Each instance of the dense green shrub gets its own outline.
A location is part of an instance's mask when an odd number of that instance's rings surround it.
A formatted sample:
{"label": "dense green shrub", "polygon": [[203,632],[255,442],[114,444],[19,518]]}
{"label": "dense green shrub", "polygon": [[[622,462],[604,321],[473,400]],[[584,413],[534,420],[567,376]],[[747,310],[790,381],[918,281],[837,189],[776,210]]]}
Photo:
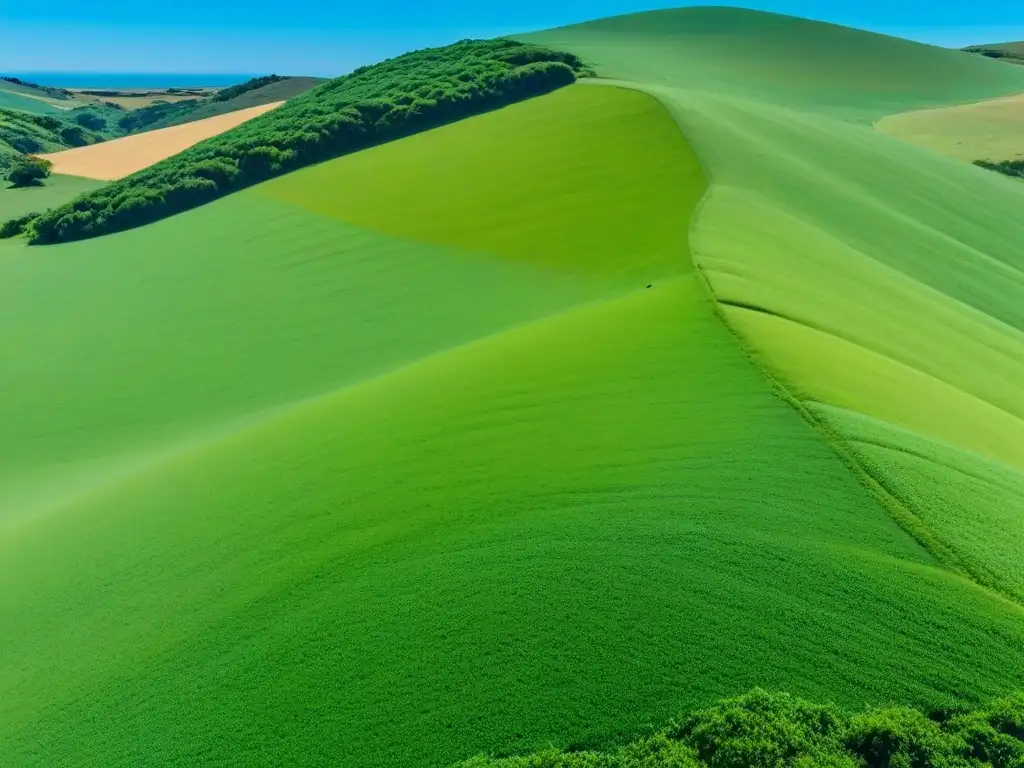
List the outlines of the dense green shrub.
{"label": "dense green shrub", "polygon": [[815,705],[785,694],[774,694],[756,690],[742,697],[724,701],[714,707],[693,713],[671,732],[672,737],[691,744],[702,761],[712,768],[769,768],[773,766],[793,764],[797,760],[810,760],[816,765],[855,766],[854,762],[841,754],[841,740],[845,733],[845,718],[833,708]]}
{"label": "dense green shrub", "polygon": [[974,165],[990,170],[996,171],[1012,177],[1020,178],[1024,178],[1024,160],[1018,160],[994,162],[983,160],[975,160]]}
{"label": "dense green shrub", "polygon": [[34,244],[81,239],[142,225],[197,206],[233,191],[295,169],[557,89],[574,82],[577,74],[585,71],[582,62],[573,55],[502,39],[485,41],[466,40],[447,47],[417,51],[354,72],[318,86],[282,106],[231,131],[201,143],[176,156],[44,214],[35,224]]}
{"label": "dense green shrub", "polygon": [[87,129],[95,131],[105,131],[107,128],[106,120],[100,115],[93,111],[89,110],[79,111],[77,109],[74,119],[77,124]]}
{"label": "dense green shrub", "polygon": [[0,239],[11,238],[23,234],[27,229],[29,224],[41,214],[37,213],[29,213],[7,221],[0,225]]}
{"label": "dense green shrub", "polygon": [[40,185],[50,174],[52,163],[42,158],[34,157],[25,157],[17,161],[8,172],[8,180],[13,187],[23,187]]}
{"label": "dense green shrub", "polygon": [[211,97],[211,101],[220,102],[229,100],[249,91],[254,90],[279,81],[285,80],[287,78],[274,74],[265,76],[254,78],[239,84],[222,89],[218,91]]}
{"label": "dense green shrub", "polygon": [[911,707],[887,707],[851,715],[836,707],[816,705],[792,696],[756,690],[691,714],[662,732],[609,751],[563,751],[552,748],[531,755],[496,759],[479,756],[459,764],[456,768],[757,768],[1020,768],[1024,767],[1024,695],[1019,694],[974,710],[924,713]]}

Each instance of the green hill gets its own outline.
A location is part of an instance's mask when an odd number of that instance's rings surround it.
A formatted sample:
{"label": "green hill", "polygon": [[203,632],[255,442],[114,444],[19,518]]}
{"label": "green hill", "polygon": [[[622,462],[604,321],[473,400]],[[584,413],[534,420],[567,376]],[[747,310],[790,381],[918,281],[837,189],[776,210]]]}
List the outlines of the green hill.
{"label": "green hill", "polygon": [[[1018,249],[1024,230],[1016,214],[1024,191],[1010,181],[927,153],[833,116],[845,114],[873,115],[944,97],[951,101],[998,95],[998,88],[1024,90],[1024,72],[983,58],[904,43],[894,44],[891,56],[867,56],[876,67],[891,66],[899,79],[887,81],[894,92],[881,93],[845,69],[815,69],[813,85],[766,102],[764,94],[775,73],[725,83],[726,94],[691,91],[693,72],[685,66],[674,80],[657,45],[640,50],[606,33],[606,21],[531,37],[545,44],[559,45],[592,59],[606,76],[634,77],[671,108],[715,181],[692,238],[697,260],[730,323],[886,493],[896,515],[946,563],[1018,599],[1024,597],[1024,533],[1016,522],[1024,508],[1024,421],[1024,262]],[[656,29],[693,28],[686,19],[705,16],[700,10],[628,19],[627,30],[649,23]],[[781,29],[761,45],[768,49],[790,36],[784,18],[734,12],[751,29]],[[853,32],[825,29],[814,39],[840,53]],[[828,88],[841,95],[848,108],[837,108]],[[819,109],[809,106],[811,92],[822,93]],[[948,68],[947,77],[933,78],[940,65]],[[887,38],[865,37],[874,46]]]}
{"label": "green hill", "polygon": [[500,756],[545,748],[612,749],[687,711],[760,685],[852,708],[887,702],[950,710],[1024,687],[1021,511],[1024,308],[1020,184],[875,133],[869,124],[884,113],[1021,91],[1024,72],[989,59],[783,17],[734,10],[691,9],[606,20],[522,37],[582,57],[601,78],[296,171],[161,221],[110,236],[41,248],[0,241],[0,338],[17,365],[4,368],[0,418],[0,765],[445,765],[481,754]]}
{"label": "green hill", "polygon": [[[192,99],[171,103],[165,101],[131,111],[120,119],[119,124],[125,133],[135,133],[183,124],[248,108],[287,100],[298,96],[327,81],[325,78],[305,77],[284,77],[259,86],[260,81],[271,78],[255,78],[251,81],[219,91],[212,98]],[[259,87],[245,87],[256,84]]]}
{"label": "green hill", "polygon": [[996,44],[976,45],[970,46],[964,49],[966,51],[979,54],[991,58],[995,58],[1007,63],[1018,64],[1024,64],[1024,42],[1009,42]]}
{"label": "green hill", "polygon": [[14,87],[6,88],[4,81],[0,81],[0,109],[17,110],[33,114],[48,115],[59,115],[67,110],[57,106],[49,100],[33,95],[29,95]]}

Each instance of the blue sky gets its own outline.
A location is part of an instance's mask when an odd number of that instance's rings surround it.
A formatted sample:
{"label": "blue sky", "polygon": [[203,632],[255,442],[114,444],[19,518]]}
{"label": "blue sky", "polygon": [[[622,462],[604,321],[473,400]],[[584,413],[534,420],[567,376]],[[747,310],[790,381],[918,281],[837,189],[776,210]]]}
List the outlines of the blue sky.
{"label": "blue sky", "polygon": [[48,0],[44,2],[0,1],[0,27],[3,31],[0,66],[3,72],[34,71],[258,73],[333,75],[413,48],[445,43],[463,37],[489,36],[543,28],[615,14],[681,4],[735,4],[836,22],[945,45],[1024,39],[1024,0],[750,0],[746,2],[645,2],[641,0],[514,0],[507,2],[452,0],[383,0],[329,3],[319,0],[183,0],[147,2],[136,0]]}

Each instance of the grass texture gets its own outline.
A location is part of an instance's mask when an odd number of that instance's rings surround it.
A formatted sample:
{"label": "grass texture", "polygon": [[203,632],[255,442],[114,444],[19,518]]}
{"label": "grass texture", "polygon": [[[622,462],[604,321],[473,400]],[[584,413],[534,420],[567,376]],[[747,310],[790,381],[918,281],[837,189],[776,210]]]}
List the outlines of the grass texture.
{"label": "grass texture", "polygon": [[[915,148],[871,130],[869,120],[928,102],[976,100],[1024,88],[1024,70],[970,55],[824,27],[805,53],[776,66],[766,55],[806,27],[806,23],[751,12],[692,9],[571,27],[528,38],[582,54],[609,77],[631,78],[671,108],[711,176],[711,189],[691,239],[695,257],[728,319],[767,368],[784,381],[887,494],[894,513],[950,567],[1024,601],[1021,481],[1024,473],[1024,321],[1023,188],[1013,180]],[[724,36],[762,35],[737,65],[732,59],[704,64],[702,69],[731,78],[713,93],[695,86],[701,50],[681,45],[696,28],[720,44],[716,23]],[[868,69],[812,67],[815,45],[841,59],[860,50]],[[778,86],[779,69],[805,68],[788,91]],[[886,91],[864,79],[875,67],[891,72]],[[843,47],[858,38],[864,47]]]}
{"label": "grass texture", "polygon": [[[0,462],[0,763],[19,765],[300,765],[421,766],[558,745],[607,746],[693,706],[761,684],[854,705],[872,701],[945,702],[995,695],[1024,681],[1024,621],[1019,607],[947,570],[899,528],[814,430],[769,385],[714,314],[682,238],[705,183],[693,155],[662,105],[635,91],[581,85],[305,171],[331,193],[320,199],[286,177],[152,226],[96,240],[43,248],[0,242],[0,316],[4,353],[20,363],[4,370]],[[571,189],[588,190],[584,212],[545,218],[533,206],[567,207]],[[353,185],[405,219],[395,225],[341,185]],[[450,169],[428,186],[430,170],[409,165],[410,151]],[[470,159],[496,157],[506,177],[486,178]],[[501,201],[507,210],[489,213],[482,200]],[[616,221],[608,243],[592,235]]]}
{"label": "grass texture", "polygon": [[4,183],[0,183],[0,219],[4,221],[34,212],[41,212],[70,201],[79,195],[97,188],[104,183],[96,180],[58,174],[53,174],[47,178],[42,186],[35,187],[13,188]]}

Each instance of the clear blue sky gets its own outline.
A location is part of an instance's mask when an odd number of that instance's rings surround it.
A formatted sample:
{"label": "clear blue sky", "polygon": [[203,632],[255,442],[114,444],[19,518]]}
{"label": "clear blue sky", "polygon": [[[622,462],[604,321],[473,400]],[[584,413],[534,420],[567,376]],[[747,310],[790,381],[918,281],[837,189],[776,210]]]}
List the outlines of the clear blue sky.
{"label": "clear blue sky", "polygon": [[686,2],[631,0],[387,0],[325,2],[321,0],[107,0],[84,2],[79,0],[0,0],[0,27],[3,31],[0,71],[183,72],[277,73],[331,75],[424,45],[442,44],[463,37],[489,36],[543,28],[610,15],[679,4],[734,4],[826,20],[944,45],[1024,39],[1024,0],[750,0],[746,2]]}

